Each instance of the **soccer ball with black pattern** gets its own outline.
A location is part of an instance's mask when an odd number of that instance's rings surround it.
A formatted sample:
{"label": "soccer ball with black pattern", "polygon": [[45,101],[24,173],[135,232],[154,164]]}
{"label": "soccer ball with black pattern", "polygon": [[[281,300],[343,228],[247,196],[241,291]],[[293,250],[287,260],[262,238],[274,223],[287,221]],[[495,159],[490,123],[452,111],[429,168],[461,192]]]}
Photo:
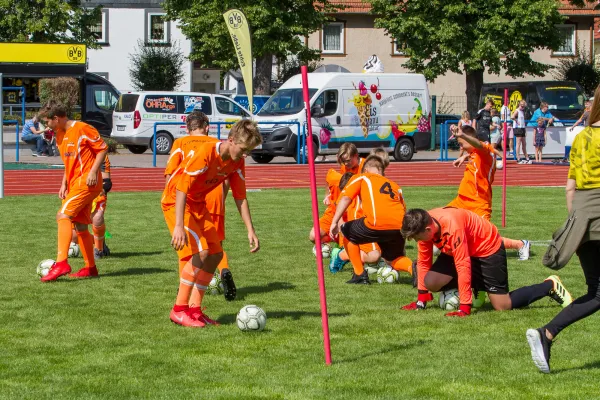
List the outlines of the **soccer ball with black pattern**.
{"label": "soccer ball with black pattern", "polygon": [[442,292],[440,292],[438,300],[439,307],[445,310],[449,311],[458,310],[460,303],[459,293],[457,289],[452,289]]}
{"label": "soccer ball with black pattern", "polygon": [[[331,254],[332,248],[328,243],[322,243],[321,245],[321,249],[322,257],[323,259],[328,258],[329,258]],[[317,245],[313,246],[313,254],[316,258],[317,255],[316,246]]]}
{"label": "soccer ball with black pattern", "polygon": [[219,272],[220,271],[216,271],[207,288],[206,293],[207,293],[211,295],[219,295],[223,293],[224,289],[222,281]]}
{"label": "soccer ball with black pattern", "polygon": [[377,282],[381,284],[384,283],[389,283],[393,284],[398,282],[399,276],[398,272],[391,267],[386,265],[385,267],[379,269],[377,273]]}
{"label": "soccer ball with black pattern", "polygon": [[80,249],[78,244],[73,242],[71,242],[69,247],[68,254],[69,257],[79,257],[80,253]]}
{"label": "soccer ball with black pattern", "polygon": [[50,259],[47,259],[42,261],[37,265],[36,272],[39,277],[43,277],[47,275],[52,267],[54,265],[55,261]]}
{"label": "soccer ball with black pattern", "polygon": [[381,258],[380,258],[377,263],[367,263],[364,265],[364,269],[366,270],[369,275],[377,274],[378,270],[387,266],[388,266],[386,262]]}
{"label": "soccer ball with black pattern", "polygon": [[236,319],[237,324],[239,329],[244,332],[253,331],[261,331],[265,328],[267,317],[265,312],[259,307],[255,305],[245,305],[238,313]]}

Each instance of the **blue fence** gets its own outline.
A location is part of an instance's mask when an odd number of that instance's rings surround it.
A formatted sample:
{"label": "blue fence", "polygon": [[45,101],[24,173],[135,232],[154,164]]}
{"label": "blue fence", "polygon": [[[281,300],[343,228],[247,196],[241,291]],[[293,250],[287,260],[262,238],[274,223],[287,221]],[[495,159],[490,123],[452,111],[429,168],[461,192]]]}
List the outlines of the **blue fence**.
{"label": "blue fence", "polygon": [[[307,163],[306,159],[308,151],[306,143],[306,127],[303,123],[302,128],[299,122],[295,121],[279,121],[275,122],[265,121],[261,121],[256,124],[263,125],[267,124],[270,125],[296,126],[297,142],[296,152],[297,156],[296,159],[298,164],[305,164]],[[184,126],[186,123],[174,122],[154,122],[152,143],[153,151],[153,167],[156,167],[156,146],[157,126]],[[232,125],[236,122],[210,122],[211,126],[217,125],[217,139],[221,140],[221,125]]]}

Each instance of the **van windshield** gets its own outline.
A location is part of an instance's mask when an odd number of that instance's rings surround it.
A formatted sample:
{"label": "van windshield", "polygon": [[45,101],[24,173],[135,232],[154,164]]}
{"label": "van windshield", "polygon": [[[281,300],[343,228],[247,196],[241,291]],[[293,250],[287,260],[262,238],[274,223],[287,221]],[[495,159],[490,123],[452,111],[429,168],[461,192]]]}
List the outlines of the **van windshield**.
{"label": "van windshield", "polygon": [[119,99],[115,107],[114,112],[134,112],[139,96],[138,94],[122,94]]}
{"label": "van windshield", "polygon": [[[295,88],[291,89],[279,89],[266,102],[257,115],[261,116],[278,115],[292,115],[302,111],[304,107],[304,103],[302,91],[302,88]],[[317,91],[317,89],[310,88],[309,92],[310,99]]]}
{"label": "van windshield", "polygon": [[584,99],[585,101],[584,95],[581,89],[571,84],[559,84],[553,85],[552,84],[539,88],[541,101],[548,103],[550,110],[554,109],[561,110],[579,110],[583,109]]}

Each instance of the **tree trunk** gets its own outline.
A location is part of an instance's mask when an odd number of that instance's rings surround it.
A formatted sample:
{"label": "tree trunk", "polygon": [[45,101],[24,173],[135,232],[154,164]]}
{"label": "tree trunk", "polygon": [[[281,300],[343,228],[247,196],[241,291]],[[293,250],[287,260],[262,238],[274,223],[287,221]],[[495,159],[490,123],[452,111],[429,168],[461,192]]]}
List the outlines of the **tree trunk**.
{"label": "tree trunk", "polygon": [[256,59],[256,68],[254,80],[254,94],[259,95],[271,95],[272,62],[273,58],[273,54],[266,54]]}
{"label": "tree trunk", "polygon": [[467,109],[473,119],[476,113],[483,106],[479,102],[480,93],[483,83],[483,77],[484,69],[472,71],[466,71],[466,91],[465,91],[467,98]]}

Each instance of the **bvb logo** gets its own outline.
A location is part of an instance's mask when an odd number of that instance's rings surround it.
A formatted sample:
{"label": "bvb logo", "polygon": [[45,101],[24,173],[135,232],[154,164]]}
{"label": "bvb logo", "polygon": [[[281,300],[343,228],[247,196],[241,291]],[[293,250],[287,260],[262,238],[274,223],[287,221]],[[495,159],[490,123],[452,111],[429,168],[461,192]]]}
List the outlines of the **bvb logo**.
{"label": "bvb logo", "polygon": [[229,16],[227,21],[228,21],[229,26],[234,29],[238,29],[242,26],[243,22],[242,16],[238,13],[236,12],[232,12]]}
{"label": "bvb logo", "polygon": [[522,95],[519,90],[515,90],[510,96],[509,103],[509,108],[511,112],[515,110],[518,106],[520,101],[523,99]]}
{"label": "bvb logo", "polygon": [[70,46],[67,51],[67,56],[70,61],[77,62],[82,60],[83,56],[83,51],[81,47],[77,46]]}

